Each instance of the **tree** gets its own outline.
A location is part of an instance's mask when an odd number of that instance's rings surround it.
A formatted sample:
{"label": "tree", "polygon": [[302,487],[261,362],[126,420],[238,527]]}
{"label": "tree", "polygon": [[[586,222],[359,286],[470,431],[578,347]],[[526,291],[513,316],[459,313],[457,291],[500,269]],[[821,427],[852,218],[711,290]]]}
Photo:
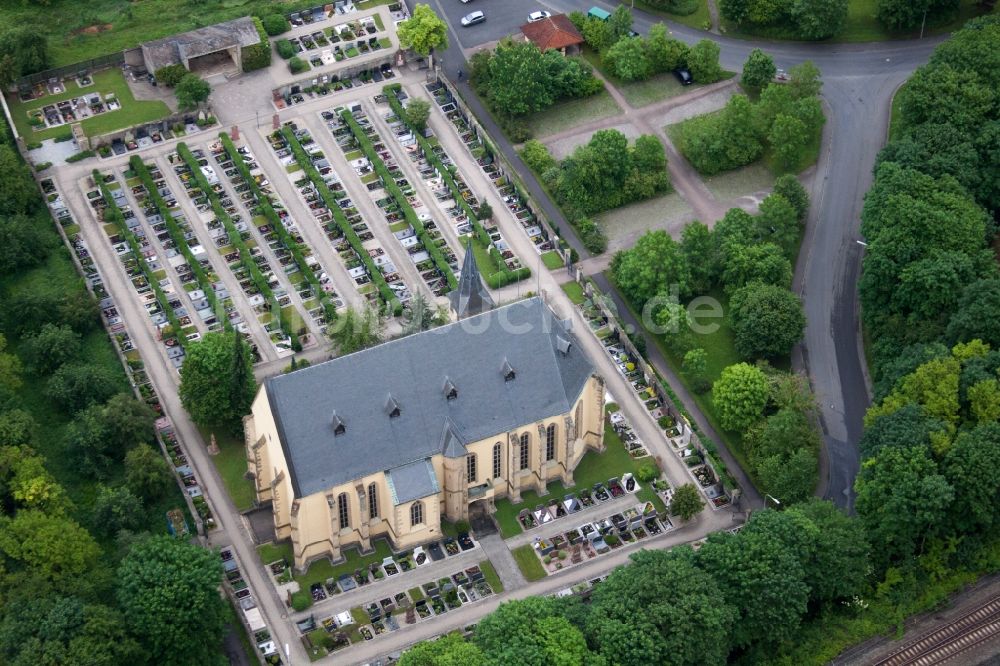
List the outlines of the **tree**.
{"label": "tree", "polygon": [[795,257],[799,243],[799,237],[802,226],[799,221],[798,213],[789,200],[779,193],[773,193],[765,197],[759,206],[759,214],[756,218],[758,229],[758,237],[767,242],[772,242],[782,248],[790,260]]}
{"label": "tree", "polygon": [[198,663],[213,664],[218,662],[226,612],[225,603],[218,591],[222,576],[221,560],[215,552],[166,536],[157,536],[138,543],[130,550],[118,569],[117,597],[131,631],[161,663],[170,666]]}
{"label": "tree", "polygon": [[964,340],[979,339],[995,348],[1000,348],[1000,277],[977,280],[964,288],[958,301],[956,309],[947,326],[947,339],[953,343]]}
{"label": "tree", "polygon": [[[861,523],[846,515],[831,502],[815,498],[788,508],[782,512],[772,512],[781,515],[801,516],[813,524],[809,532],[814,547],[808,549],[806,557],[800,558],[806,574],[805,579],[810,588],[810,600],[822,602],[850,598],[862,592],[867,584],[869,549]],[[761,517],[759,512],[754,518]]]}
{"label": "tree", "polygon": [[696,563],[716,580],[726,599],[738,612],[738,620],[732,624],[732,644],[743,648],[753,642],[775,644],[793,637],[806,610],[808,590],[802,565],[794,553],[771,530],[752,530],[743,535],[720,532],[710,535],[698,554]]}
{"label": "tree", "polygon": [[692,483],[687,483],[677,488],[670,502],[669,509],[671,515],[680,517],[681,521],[687,521],[702,511],[705,504],[697,488]]}
{"label": "tree", "polygon": [[153,446],[147,445],[138,445],[129,450],[125,457],[125,476],[126,484],[130,491],[147,502],[154,502],[165,494],[170,487],[173,480],[165,459],[159,450]]}
{"label": "tree", "polygon": [[328,335],[341,356],[379,344],[382,340],[382,321],[377,312],[369,307],[358,310],[347,308],[335,325],[328,330]]}
{"label": "tree", "polygon": [[954,496],[954,491],[924,447],[894,447],[881,449],[863,464],[855,482],[857,496],[856,509],[871,543],[873,557],[880,571],[893,564],[902,562],[921,552],[927,538],[940,533]]}
{"label": "tree", "polygon": [[50,582],[72,586],[77,579],[96,565],[100,550],[96,542],[81,526],[71,519],[55,515],[49,515],[36,510],[21,510],[12,518],[0,518],[0,549],[9,557],[20,562],[33,573]]}
{"label": "tree", "polygon": [[0,171],[4,176],[0,181],[0,217],[6,217],[31,213],[39,208],[41,199],[30,171],[18,154],[10,145],[0,143]]}
{"label": "tree", "polygon": [[777,178],[774,187],[773,192],[784,197],[789,202],[796,213],[797,218],[799,222],[804,222],[808,213],[810,202],[808,194],[805,189],[795,176],[791,174],[784,174]]}
{"label": "tree", "polygon": [[747,433],[745,439],[747,443],[751,465],[755,466],[766,458],[775,457],[786,458],[801,448],[817,450],[821,441],[808,411],[791,407],[783,407],[773,414],[769,415],[761,424]]}
{"label": "tree", "polygon": [[485,655],[475,644],[466,641],[459,633],[453,632],[433,641],[422,641],[403,653],[398,663],[399,666],[484,666],[488,663]]}
{"label": "tree", "polygon": [[7,402],[12,399],[15,393],[22,386],[21,371],[21,366],[19,358],[13,354],[5,353],[7,344],[5,336],[0,332],[0,409],[2,409]]}
{"label": "tree", "polygon": [[44,325],[39,332],[25,341],[23,352],[32,370],[37,374],[50,374],[63,365],[77,358],[80,352],[81,338],[73,329],[65,325],[56,325],[49,323]]}
{"label": "tree", "polygon": [[494,663],[525,664],[547,664],[556,663],[568,666],[581,666],[588,662],[589,652],[583,634],[558,613],[556,601],[549,598],[530,597],[501,604],[499,608],[479,621],[473,641]]}
{"label": "tree", "polygon": [[411,98],[406,105],[404,113],[406,122],[418,132],[423,132],[426,128],[430,116],[431,108],[429,101],[423,98]]}
{"label": "tree", "polygon": [[806,320],[801,302],[797,295],[782,287],[752,283],[734,292],[730,301],[732,326],[734,331],[736,351],[745,359],[774,358],[786,356],[797,343],[802,339]]}
{"label": "tree", "polygon": [[398,25],[397,34],[402,47],[411,49],[420,55],[430,57],[429,65],[433,70],[433,53],[437,48],[448,49],[447,24],[439,18],[428,4],[416,4],[413,9],[411,17]]}
{"label": "tree", "polygon": [[23,76],[43,71],[50,67],[51,63],[47,48],[47,39],[43,32],[34,26],[21,25],[10,29],[0,35],[0,57],[9,57],[10,61],[6,69],[6,79],[2,83],[6,85]]}
{"label": "tree", "polygon": [[776,455],[759,460],[755,470],[761,486],[761,491],[779,497],[785,506],[804,501],[812,496],[818,481],[818,459],[816,451],[809,448],[801,448],[786,457]]}
{"label": "tree", "polygon": [[983,423],[971,430],[960,433],[941,464],[942,473],[954,490],[954,503],[951,513],[953,522],[960,532],[975,532],[990,533],[1000,519],[1000,510],[995,502],[984,502],[983,497],[994,497],[1000,490],[1000,423]]}
{"label": "tree", "polygon": [[98,489],[98,494],[94,504],[92,518],[93,524],[98,531],[106,536],[111,536],[123,529],[130,530],[136,530],[143,526],[144,516],[142,501],[131,492],[128,488],[120,487],[113,488],[101,485]]}
{"label": "tree", "polygon": [[67,448],[79,456],[85,468],[92,474],[99,476],[107,474],[115,462],[121,462],[128,450],[140,443],[151,441],[153,436],[152,426],[154,414],[150,408],[127,394],[114,395],[105,405],[93,405],[79,412],[67,428],[66,436]]}
{"label": "tree", "polygon": [[644,80],[649,78],[652,73],[652,65],[647,55],[647,51],[643,39],[638,37],[626,37],[615,42],[603,55],[602,59],[616,77],[626,82]]}
{"label": "tree", "polygon": [[23,215],[0,216],[0,277],[20,270],[38,265],[48,257],[52,244],[50,235],[46,233],[44,225],[36,218]]}
{"label": "tree", "polygon": [[632,32],[633,22],[633,17],[629,8],[622,5],[618,5],[606,21],[609,31],[611,45],[627,37]]}
{"label": "tree", "polygon": [[721,79],[723,72],[719,62],[720,47],[714,41],[703,39],[694,45],[688,53],[687,64],[694,81],[703,84],[711,83]]}
{"label": "tree", "polygon": [[833,36],[841,32],[846,22],[848,11],[848,0],[794,0],[791,4],[791,18],[795,25],[798,36],[808,40],[822,40]]}
{"label": "tree", "polygon": [[731,431],[744,430],[760,418],[768,401],[769,385],[766,377],[760,369],[745,363],[737,363],[724,369],[720,377],[713,385],[713,399],[722,427]]}
{"label": "tree", "polygon": [[505,39],[499,43],[490,62],[489,71],[489,96],[494,106],[510,116],[520,116],[546,108],[555,102],[545,74],[545,65],[541,51],[532,43]]}
{"label": "tree", "polygon": [[645,43],[646,53],[654,72],[670,72],[687,64],[688,50],[687,45],[679,40],[670,38],[667,27],[662,23],[657,23],[650,27]]}
{"label": "tree", "polygon": [[[444,324],[448,322],[448,313],[442,307],[430,304],[424,296],[418,293],[411,300],[404,309],[402,317],[403,329],[403,334],[407,335],[431,329]],[[470,246],[466,251],[472,251]]]}
{"label": "tree", "polygon": [[120,378],[107,367],[102,365],[86,365],[72,364],[62,366],[53,373],[46,385],[45,395],[67,411],[75,412],[92,405],[106,401],[121,388]]}
{"label": "tree", "polygon": [[0,447],[17,447],[26,445],[31,442],[32,432],[37,425],[30,413],[19,409],[14,409],[0,413]]}
{"label": "tree", "polygon": [[612,34],[611,28],[607,21],[593,17],[587,17],[580,31],[585,40],[586,44],[598,52],[602,52],[617,40]]}
{"label": "tree", "polygon": [[[633,554],[631,565],[614,570],[607,579],[594,589],[587,621],[587,635],[607,664],[672,664],[677,666],[724,665],[729,649],[728,638],[736,613],[712,577],[694,565],[695,555],[689,547],[681,546],[669,551],[645,550]],[[690,640],[693,635],[711,635],[713,640],[699,643]]]}
{"label": "tree", "polygon": [[520,156],[529,167],[538,174],[542,174],[548,169],[559,166],[552,156],[545,145],[536,139],[530,139],[524,143],[520,151]]}
{"label": "tree", "polygon": [[256,382],[253,376],[252,359],[246,349],[246,344],[237,332],[207,334],[200,340],[188,346],[184,364],[181,369],[181,382],[179,392],[182,403],[197,423],[204,426],[222,426],[233,432],[239,432],[243,416],[248,413],[256,392]]}
{"label": "tree", "polygon": [[611,263],[611,269],[615,281],[632,303],[641,308],[649,301],[659,294],[669,293],[675,287],[679,298],[686,297],[690,292],[690,272],[687,261],[678,244],[664,230],[653,230],[640,237],[632,249],[617,252]]}
{"label": "tree", "polygon": [[792,268],[790,262],[780,247],[772,243],[762,243],[747,246],[739,245],[729,247],[723,272],[722,281],[727,292],[732,292],[752,283],[778,286],[786,289],[792,285]]}
{"label": "tree", "polygon": [[665,337],[665,343],[672,353],[679,355],[685,354],[693,346],[692,331],[692,319],[686,307],[677,302],[668,302],[654,309],[653,320],[657,327],[655,332]]}
{"label": "tree", "polygon": [[698,393],[702,393],[708,390],[712,384],[708,381],[707,370],[708,353],[702,348],[696,348],[690,350],[685,353],[682,364],[682,372],[688,377],[692,384],[692,389]]}
{"label": "tree", "polygon": [[877,0],[875,16],[888,29],[894,31],[903,31],[913,29],[919,26],[925,18],[934,19],[937,14],[957,8],[958,4],[955,0]]}
{"label": "tree", "polygon": [[775,118],[768,136],[768,142],[781,164],[785,170],[795,170],[802,158],[803,153],[811,137],[808,129],[804,123],[796,117],[783,114],[778,114]]}
{"label": "tree", "polygon": [[784,87],[788,89],[793,99],[798,99],[818,96],[822,86],[820,69],[810,60],[806,60],[789,69],[789,81]]}
{"label": "tree", "polygon": [[189,110],[199,108],[202,103],[206,102],[211,92],[211,86],[201,78],[194,74],[187,74],[178,82],[175,88],[175,93],[180,110]]}
{"label": "tree", "polygon": [[719,265],[718,246],[712,233],[705,224],[695,220],[685,226],[682,231],[680,244],[681,250],[687,260],[691,276],[691,291],[695,294],[705,294],[710,290],[718,275]]}
{"label": "tree", "polygon": [[970,404],[970,412],[977,422],[983,423],[1000,419],[1000,382],[995,379],[984,379],[969,387],[968,392],[968,397]]}
{"label": "tree", "polygon": [[750,53],[743,66],[741,82],[744,86],[753,89],[760,89],[771,82],[774,78],[776,74],[776,67],[772,57],[765,53],[760,49],[755,48]]}

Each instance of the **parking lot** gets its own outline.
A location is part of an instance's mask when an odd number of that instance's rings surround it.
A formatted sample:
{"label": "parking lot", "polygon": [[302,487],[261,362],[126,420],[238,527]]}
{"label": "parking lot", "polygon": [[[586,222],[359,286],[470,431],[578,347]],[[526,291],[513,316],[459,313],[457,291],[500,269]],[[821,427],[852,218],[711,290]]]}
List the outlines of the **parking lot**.
{"label": "parking lot", "polygon": [[[453,28],[463,48],[468,49],[490,42],[496,41],[507,35],[518,32],[521,25],[527,22],[527,15],[534,11],[552,9],[534,0],[472,0],[466,4],[458,0],[434,0],[434,4],[447,19]],[[483,11],[486,16],[486,21],[477,25],[466,27],[461,26],[461,17],[475,10]]]}

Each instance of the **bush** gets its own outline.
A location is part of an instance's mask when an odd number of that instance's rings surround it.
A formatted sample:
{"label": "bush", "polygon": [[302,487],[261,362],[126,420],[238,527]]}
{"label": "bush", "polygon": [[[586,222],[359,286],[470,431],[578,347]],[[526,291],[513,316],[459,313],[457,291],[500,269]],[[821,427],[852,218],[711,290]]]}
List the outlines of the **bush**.
{"label": "bush", "polygon": [[35,165],[33,169],[37,172],[41,172],[46,170],[52,166],[52,162],[43,162]]}
{"label": "bush", "polygon": [[281,58],[287,60],[295,56],[296,52],[294,47],[288,39],[280,39],[275,42],[275,46],[278,54]]}
{"label": "bush", "polygon": [[183,77],[189,73],[187,69],[181,64],[175,64],[163,67],[157,70],[154,74],[157,82],[168,87],[173,87],[177,85]]}
{"label": "bush", "polygon": [[242,48],[243,72],[249,72],[268,67],[271,63],[271,51],[269,38],[259,18],[255,17],[253,19],[258,33],[260,37],[260,43]]}
{"label": "bush", "polygon": [[640,482],[648,483],[656,479],[660,476],[660,471],[657,465],[651,461],[647,461],[641,465],[637,471],[636,476]]}
{"label": "bush", "polygon": [[69,141],[73,139],[72,131],[67,133],[59,135],[53,138],[56,143]]}
{"label": "bush", "polygon": [[308,63],[298,57],[292,57],[288,62],[290,70],[292,74],[297,74],[309,69]]}
{"label": "bush", "polygon": [[66,162],[70,163],[74,163],[95,156],[96,152],[92,150],[88,150],[79,152],[66,158]]}
{"label": "bush", "polygon": [[290,25],[286,17],[280,14],[271,14],[260,19],[262,25],[265,31],[268,36],[274,36],[282,34],[290,29]]}
{"label": "bush", "polygon": [[299,590],[291,595],[291,605],[294,610],[300,612],[305,610],[312,605],[312,599],[308,590]]}
{"label": "bush", "polygon": [[545,145],[541,142],[537,140],[533,139],[526,141],[520,152],[520,156],[528,166],[539,175],[554,167],[558,167],[558,162],[553,158]]}
{"label": "bush", "polygon": [[558,556],[559,560],[565,560],[567,557],[567,551],[563,550],[559,550],[558,552]]}
{"label": "bush", "polygon": [[577,231],[581,241],[589,252],[593,254],[599,254],[604,252],[607,248],[607,239],[604,233],[597,224],[588,218],[581,218],[573,224]]}

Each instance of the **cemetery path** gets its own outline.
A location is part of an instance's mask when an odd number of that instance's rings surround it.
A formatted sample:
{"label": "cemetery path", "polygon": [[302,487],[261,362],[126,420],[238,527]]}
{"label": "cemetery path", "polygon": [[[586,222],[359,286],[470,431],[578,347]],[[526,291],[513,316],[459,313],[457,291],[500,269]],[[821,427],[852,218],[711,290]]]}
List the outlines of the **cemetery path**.
{"label": "cemetery path", "polygon": [[[344,160],[344,153],[336,143],[329,130],[313,110],[312,112],[301,114],[300,120],[309,130],[312,136],[323,149],[324,154],[332,158],[336,156],[338,163],[336,170],[346,191],[381,247],[392,261],[411,293],[421,293],[431,302],[435,302],[436,298],[419,273],[406,251],[392,233],[383,213],[378,207],[358,175]],[[390,196],[387,191],[382,190],[386,197]]]}
{"label": "cemetery path", "polygon": [[[185,215],[198,241],[204,247],[212,269],[223,283],[247,324],[252,337],[263,360],[270,361],[277,359],[277,354],[268,335],[259,321],[246,295],[213,242],[203,219],[188,197],[185,190],[173,170],[172,166],[165,160],[158,160],[157,165],[170,185],[171,190]],[[226,314],[217,314],[223,318]]]}
{"label": "cemetery path", "polygon": [[[203,439],[181,404],[177,389],[178,375],[166,355],[164,346],[159,342],[148,314],[138,301],[123,267],[114,253],[84,196],[80,180],[89,174],[87,167],[57,171],[56,179],[69,207],[80,224],[80,231],[101,274],[105,279],[105,285],[121,314],[134,345],[143,358],[148,376],[161,400],[164,413],[169,416],[179,439],[184,444],[190,464],[199,480],[217,523],[217,528],[209,533],[208,542],[214,546],[231,545],[276,642],[290,646],[293,664],[308,663],[308,657],[284,620],[286,616],[273,586],[267,584],[238,511],[227,493],[215,466],[209,459]],[[126,161],[122,160],[104,168],[115,168]],[[168,152],[168,147],[164,146],[162,152]]]}
{"label": "cemetery path", "polygon": [[[127,201],[136,218],[140,223],[143,232],[150,243],[150,248],[156,252],[160,268],[165,271],[187,311],[192,323],[202,336],[207,332],[207,326],[197,312],[189,292],[184,288],[178,272],[168,257],[168,252],[154,231],[138,201],[127,184],[123,174],[123,170],[116,170],[116,175],[120,178],[119,183],[125,193]],[[179,254],[179,249],[174,249],[175,256]]]}
{"label": "cemetery path", "polygon": [[706,510],[690,522],[657,536],[626,545],[610,553],[569,568],[530,584],[448,612],[444,615],[419,622],[414,626],[381,636],[377,641],[366,642],[350,647],[343,653],[336,653],[317,662],[324,664],[358,664],[369,663],[402,650],[417,642],[433,638],[478,622],[482,617],[494,611],[504,602],[535,596],[551,595],[576,585],[608,574],[614,569],[628,563],[633,552],[646,548],[667,549],[702,538],[709,533],[737,526],[743,520],[729,511],[714,511]]}
{"label": "cemetery path", "polygon": [[528,584],[512,555],[508,544],[498,532],[480,537],[480,543],[494,567],[503,585],[506,592],[512,592],[522,588]]}
{"label": "cemetery path", "polygon": [[334,250],[318,220],[311,212],[300,196],[284,168],[278,161],[266,140],[256,131],[249,130],[240,134],[250,147],[258,163],[269,176],[269,181],[275,188],[281,200],[295,220],[304,237],[325,266],[337,292],[347,305],[356,307],[364,303],[364,299],[359,293],[343,262]]}

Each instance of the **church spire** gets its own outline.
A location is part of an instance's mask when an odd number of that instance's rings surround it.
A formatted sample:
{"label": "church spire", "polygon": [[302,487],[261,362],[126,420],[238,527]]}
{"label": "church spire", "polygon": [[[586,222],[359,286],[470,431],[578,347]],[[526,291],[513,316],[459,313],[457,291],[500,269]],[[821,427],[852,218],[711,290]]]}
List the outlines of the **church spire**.
{"label": "church spire", "polygon": [[457,288],[448,295],[453,309],[459,319],[478,314],[492,309],[495,305],[480,274],[472,247],[472,237],[468,241]]}

